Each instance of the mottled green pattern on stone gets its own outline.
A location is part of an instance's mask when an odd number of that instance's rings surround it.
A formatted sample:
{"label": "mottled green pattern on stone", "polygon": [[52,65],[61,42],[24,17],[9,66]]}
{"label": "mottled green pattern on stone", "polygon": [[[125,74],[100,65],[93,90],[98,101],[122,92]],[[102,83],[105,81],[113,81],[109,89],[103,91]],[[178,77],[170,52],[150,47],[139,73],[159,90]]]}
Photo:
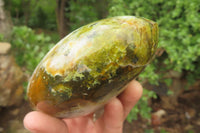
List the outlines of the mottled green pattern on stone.
{"label": "mottled green pattern on stone", "polygon": [[[68,35],[55,46],[45,57],[38,66],[35,71],[29,84],[28,94],[32,105],[37,107],[39,110],[58,117],[73,117],[87,114],[102,106],[111,98],[123,91],[125,85],[137,76],[151,60],[156,50],[158,40],[158,28],[156,23],[146,19],[129,16],[122,16],[120,17],[115,17],[97,21],[82,27]],[[44,76],[47,78],[40,78]]]}

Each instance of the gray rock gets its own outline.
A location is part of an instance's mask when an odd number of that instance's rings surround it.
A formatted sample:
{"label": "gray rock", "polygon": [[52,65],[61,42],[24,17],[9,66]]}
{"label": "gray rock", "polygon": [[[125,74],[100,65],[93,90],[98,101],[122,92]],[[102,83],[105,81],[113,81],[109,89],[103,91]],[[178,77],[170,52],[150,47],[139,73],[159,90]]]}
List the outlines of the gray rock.
{"label": "gray rock", "polygon": [[0,42],[0,54],[7,54],[11,47],[11,44],[4,42]]}
{"label": "gray rock", "polygon": [[22,71],[18,65],[16,63],[14,57],[13,57],[10,55],[1,55],[0,53],[0,106],[4,107],[8,106],[17,105],[22,101],[23,97],[23,89],[24,91],[22,84],[24,79],[24,75]]}
{"label": "gray rock", "polygon": [[11,36],[11,33],[13,25],[12,22],[10,14],[4,10],[4,4],[2,0],[0,0],[0,34],[3,34],[5,38],[9,40]]}

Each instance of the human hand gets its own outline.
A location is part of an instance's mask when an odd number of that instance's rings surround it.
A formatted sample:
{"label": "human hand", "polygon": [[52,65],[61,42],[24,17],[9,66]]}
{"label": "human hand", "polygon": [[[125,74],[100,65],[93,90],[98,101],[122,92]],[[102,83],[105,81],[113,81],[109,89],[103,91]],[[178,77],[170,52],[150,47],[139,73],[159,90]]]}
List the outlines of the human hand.
{"label": "human hand", "polygon": [[104,113],[98,120],[94,121],[93,120],[92,114],[86,116],[69,119],[61,119],[53,117],[38,111],[34,111],[27,114],[24,119],[24,125],[30,132],[35,133],[122,133],[123,125],[123,123],[131,109],[137,102],[141,96],[142,94],[142,87],[139,82],[138,82],[134,80],[133,81],[129,83],[129,84],[122,94],[121,94],[117,97],[112,99],[110,102],[105,105],[104,109]]}

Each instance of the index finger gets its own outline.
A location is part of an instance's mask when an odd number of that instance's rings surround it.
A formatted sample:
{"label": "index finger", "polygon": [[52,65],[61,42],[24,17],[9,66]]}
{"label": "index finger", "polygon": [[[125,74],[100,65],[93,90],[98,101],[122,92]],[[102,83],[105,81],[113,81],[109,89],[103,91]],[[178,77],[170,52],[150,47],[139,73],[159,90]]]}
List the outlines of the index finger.
{"label": "index finger", "polygon": [[124,119],[125,119],[133,107],[138,101],[142,95],[143,89],[141,85],[138,81],[134,80],[130,82],[127,87],[124,91],[123,93],[118,96],[119,100],[122,102],[124,110]]}

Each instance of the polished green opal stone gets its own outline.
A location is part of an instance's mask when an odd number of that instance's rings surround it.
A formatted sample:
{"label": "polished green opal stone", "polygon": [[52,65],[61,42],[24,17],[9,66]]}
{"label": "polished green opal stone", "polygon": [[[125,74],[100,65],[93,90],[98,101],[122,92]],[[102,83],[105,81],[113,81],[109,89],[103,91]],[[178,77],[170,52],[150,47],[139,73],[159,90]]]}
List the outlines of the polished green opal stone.
{"label": "polished green opal stone", "polygon": [[89,114],[105,104],[113,97],[119,95],[124,89],[126,85],[140,73],[151,60],[156,50],[158,39],[158,25],[154,22],[143,18],[139,18],[132,16],[120,16],[118,17],[114,17],[97,21],[82,27],[74,31],[59,42],[52,48],[36,68],[30,80],[27,93],[31,105],[36,109],[57,117],[74,117]]}

